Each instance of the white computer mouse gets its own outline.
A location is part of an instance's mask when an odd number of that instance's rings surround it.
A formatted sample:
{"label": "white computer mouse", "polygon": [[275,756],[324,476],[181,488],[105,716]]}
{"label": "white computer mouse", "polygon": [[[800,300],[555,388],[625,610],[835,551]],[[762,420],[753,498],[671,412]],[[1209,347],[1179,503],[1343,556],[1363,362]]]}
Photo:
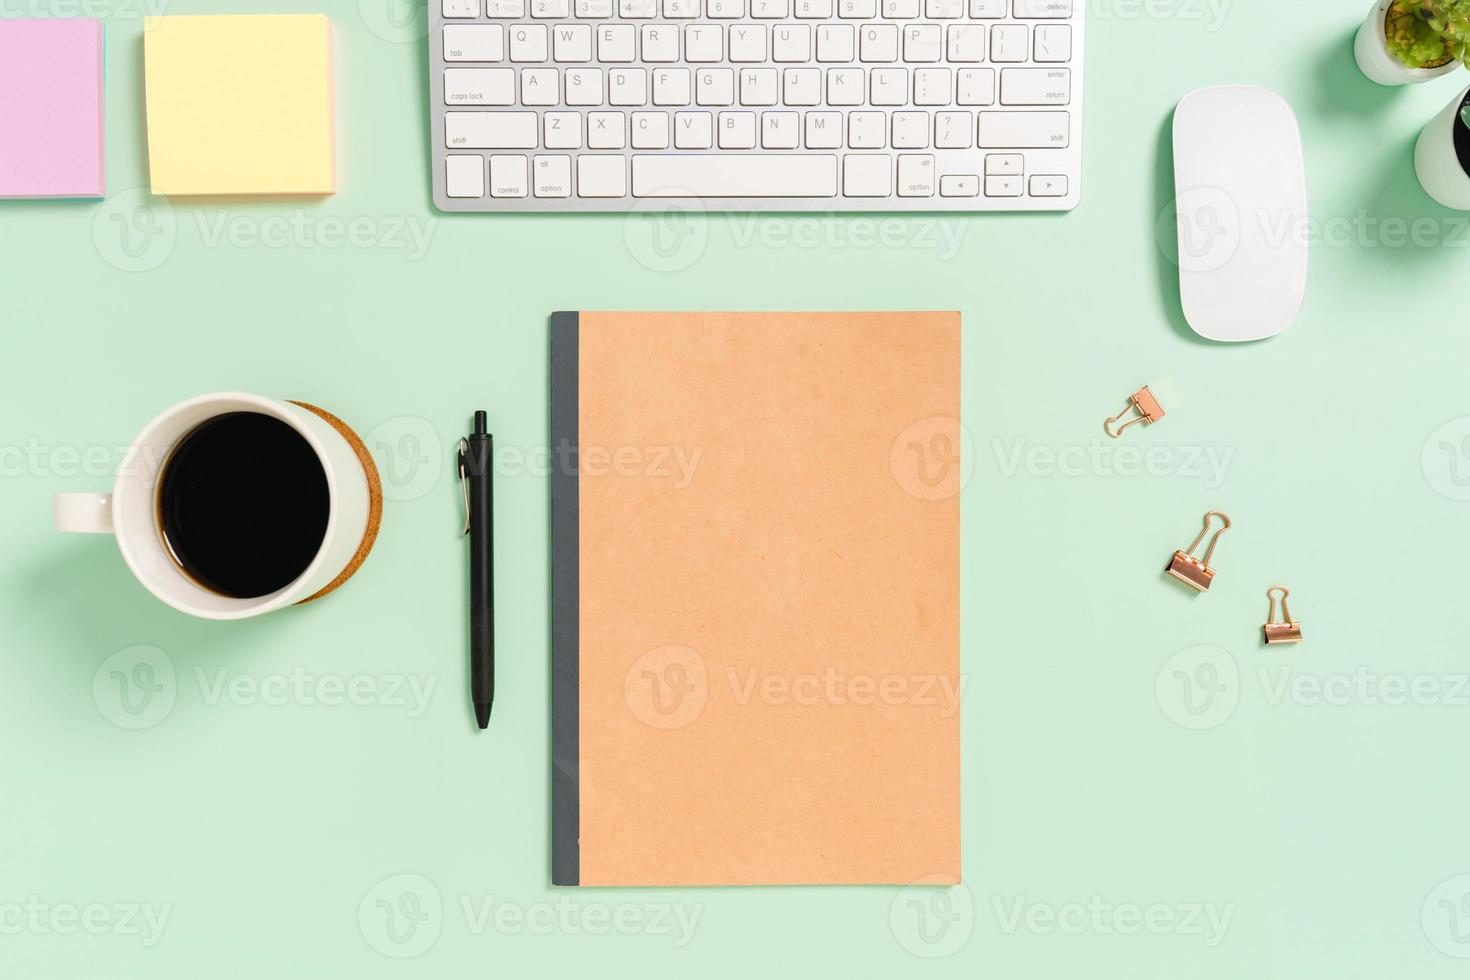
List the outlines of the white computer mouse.
{"label": "white computer mouse", "polygon": [[1308,268],[1308,217],[1304,160],[1298,120],[1288,103],[1272,91],[1254,86],[1217,86],[1196,91],[1181,100],[1174,115],[1173,132],[1181,299],[1187,321],[1196,333],[1210,340],[1232,342],[1253,341],[1279,334],[1295,320],[1303,304]]}

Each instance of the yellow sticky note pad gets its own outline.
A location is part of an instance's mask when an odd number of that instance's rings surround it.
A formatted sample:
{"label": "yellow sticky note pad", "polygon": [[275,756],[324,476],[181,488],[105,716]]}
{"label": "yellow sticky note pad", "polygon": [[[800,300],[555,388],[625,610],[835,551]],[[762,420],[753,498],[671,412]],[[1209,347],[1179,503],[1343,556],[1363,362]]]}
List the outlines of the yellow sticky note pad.
{"label": "yellow sticky note pad", "polygon": [[335,193],[330,20],[325,15],[242,15],[166,16],[146,19],[144,41],[146,101],[151,190],[159,195],[329,195]]}

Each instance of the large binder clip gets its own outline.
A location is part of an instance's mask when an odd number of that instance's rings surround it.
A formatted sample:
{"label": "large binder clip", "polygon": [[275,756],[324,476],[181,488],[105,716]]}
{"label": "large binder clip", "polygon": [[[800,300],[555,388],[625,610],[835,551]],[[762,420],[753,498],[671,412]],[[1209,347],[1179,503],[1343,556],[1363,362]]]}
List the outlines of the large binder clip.
{"label": "large binder clip", "polygon": [[[1165,416],[1165,412],[1150,391],[1147,385],[1130,396],[1128,408],[1105,422],[1105,430],[1109,436],[1116,438],[1121,436],[1122,432],[1131,426],[1141,423],[1152,424]],[[1137,413],[1136,417],[1120,426],[1116,424],[1131,412]]]}
{"label": "large binder clip", "polygon": [[[1265,643],[1269,645],[1301,642],[1303,638],[1301,623],[1291,620],[1288,603],[1290,591],[1286,586],[1277,585],[1268,590],[1268,598],[1270,602],[1268,621],[1263,627]],[[1279,598],[1281,621],[1277,622],[1277,593],[1280,593]]]}
{"label": "large binder clip", "polygon": [[[1168,574],[1194,589],[1203,592],[1210,589],[1215,573],[1210,564],[1220,536],[1232,526],[1228,516],[1220,511],[1211,511],[1205,515],[1203,529],[1187,551],[1176,551],[1167,569]],[[1212,518],[1217,516],[1223,521],[1223,525],[1210,540],[1203,559],[1194,558],[1194,553],[1209,532]]]}

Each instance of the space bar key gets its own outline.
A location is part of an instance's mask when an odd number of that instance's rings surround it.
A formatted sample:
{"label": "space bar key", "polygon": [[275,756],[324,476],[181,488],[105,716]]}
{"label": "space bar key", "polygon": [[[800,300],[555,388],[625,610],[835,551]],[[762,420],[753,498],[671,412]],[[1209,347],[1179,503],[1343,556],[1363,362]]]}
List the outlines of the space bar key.
{"label": "space bar key", "polygon": [[633,155],[633,196],[649,198],[691,197],[702,198],[731,198],[834,197],[837,192],[838,168],[836,155],[813,155],[731,154],[698,154]]}

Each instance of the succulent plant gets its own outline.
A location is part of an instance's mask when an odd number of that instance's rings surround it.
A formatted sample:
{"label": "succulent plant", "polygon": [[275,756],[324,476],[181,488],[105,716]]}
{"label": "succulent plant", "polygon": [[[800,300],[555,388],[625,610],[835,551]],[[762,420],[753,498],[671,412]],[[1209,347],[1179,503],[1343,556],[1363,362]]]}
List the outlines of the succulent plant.
{"label": "succulent plant", "polygon": [[1457,60],[1470,66],[1470,0],[1394,0],[1387,14],[1386,29],[1388,48],[1395,57],[1409,68],[1436,68]]}

